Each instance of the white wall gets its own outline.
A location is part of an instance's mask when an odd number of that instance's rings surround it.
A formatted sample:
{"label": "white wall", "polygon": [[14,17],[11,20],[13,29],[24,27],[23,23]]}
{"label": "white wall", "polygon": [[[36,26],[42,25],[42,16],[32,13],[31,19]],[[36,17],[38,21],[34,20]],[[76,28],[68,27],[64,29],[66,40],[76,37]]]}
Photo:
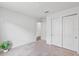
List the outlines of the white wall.
{"label": "white wall", "polygon": [[34,36],[35,38],[35,33],[36,29],[35,31],[36,27],[36,20],[32,18],[17,12],[15,12],[5,8],[0,8],[0,19],[2,27],[1,25],[2,32],[1,30],[2,35],[1,33],[2,37],[2,40],[9,40],[13,42],[13,47],[15,47],[25,44],[35,41]]}
{"label": "white wall", "polygon": [[46,40],[47,44],[52,44],[52,17],[50,16],[48,16],[46,20]]}

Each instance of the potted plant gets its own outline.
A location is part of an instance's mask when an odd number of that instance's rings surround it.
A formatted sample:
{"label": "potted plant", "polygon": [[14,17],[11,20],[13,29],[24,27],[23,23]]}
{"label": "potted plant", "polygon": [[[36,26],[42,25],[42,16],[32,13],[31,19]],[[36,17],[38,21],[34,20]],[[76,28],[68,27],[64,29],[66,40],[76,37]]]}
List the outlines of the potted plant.
{"label": "potted plant", "polygon": [[4,51],[2,52],[8,52],[8,51],[11,47],[10,41],[4,41],[0,44],[0,48]]}

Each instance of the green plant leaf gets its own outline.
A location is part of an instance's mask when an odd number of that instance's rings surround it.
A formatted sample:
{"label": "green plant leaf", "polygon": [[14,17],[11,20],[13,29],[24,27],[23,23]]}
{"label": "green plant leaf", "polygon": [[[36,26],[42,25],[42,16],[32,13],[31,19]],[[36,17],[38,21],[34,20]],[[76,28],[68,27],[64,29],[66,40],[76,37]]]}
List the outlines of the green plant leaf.
{"label": "green plant leaf", "polygon": [[4,49],[8,49],[9,47],[9,42],[8,41],[4,41],[1,45],[1,48]]}

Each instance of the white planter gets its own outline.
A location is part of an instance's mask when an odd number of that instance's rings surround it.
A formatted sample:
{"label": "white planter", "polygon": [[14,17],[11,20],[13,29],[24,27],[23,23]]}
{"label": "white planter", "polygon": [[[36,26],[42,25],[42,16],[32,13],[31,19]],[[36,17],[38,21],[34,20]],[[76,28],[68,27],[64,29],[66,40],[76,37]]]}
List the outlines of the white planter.
{"label": "white planter", "polygon": [[3,52],[8,52],[8,48],[7,50],[3,50]]}

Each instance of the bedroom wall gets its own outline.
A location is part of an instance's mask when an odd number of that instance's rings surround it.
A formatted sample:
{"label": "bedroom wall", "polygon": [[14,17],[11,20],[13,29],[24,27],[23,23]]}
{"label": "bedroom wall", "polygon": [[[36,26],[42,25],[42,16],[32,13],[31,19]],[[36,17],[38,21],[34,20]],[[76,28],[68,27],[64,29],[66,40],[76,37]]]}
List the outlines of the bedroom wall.
{"label": "bedroom wall", "polygon": [[13,48],[18,46],[30,43],[35,41],[34,37],[35,39],[35,33],[36,29],[35,31],[36,27],[36,20],[30,17],[25,15],[11,10],[4,8],[0,8],[0,18],[1,24],[0,22],[1,26],[0,28],[2,29],[0,29],[1,33],[1,36],[2,40],[9,40],[13,42]]}

